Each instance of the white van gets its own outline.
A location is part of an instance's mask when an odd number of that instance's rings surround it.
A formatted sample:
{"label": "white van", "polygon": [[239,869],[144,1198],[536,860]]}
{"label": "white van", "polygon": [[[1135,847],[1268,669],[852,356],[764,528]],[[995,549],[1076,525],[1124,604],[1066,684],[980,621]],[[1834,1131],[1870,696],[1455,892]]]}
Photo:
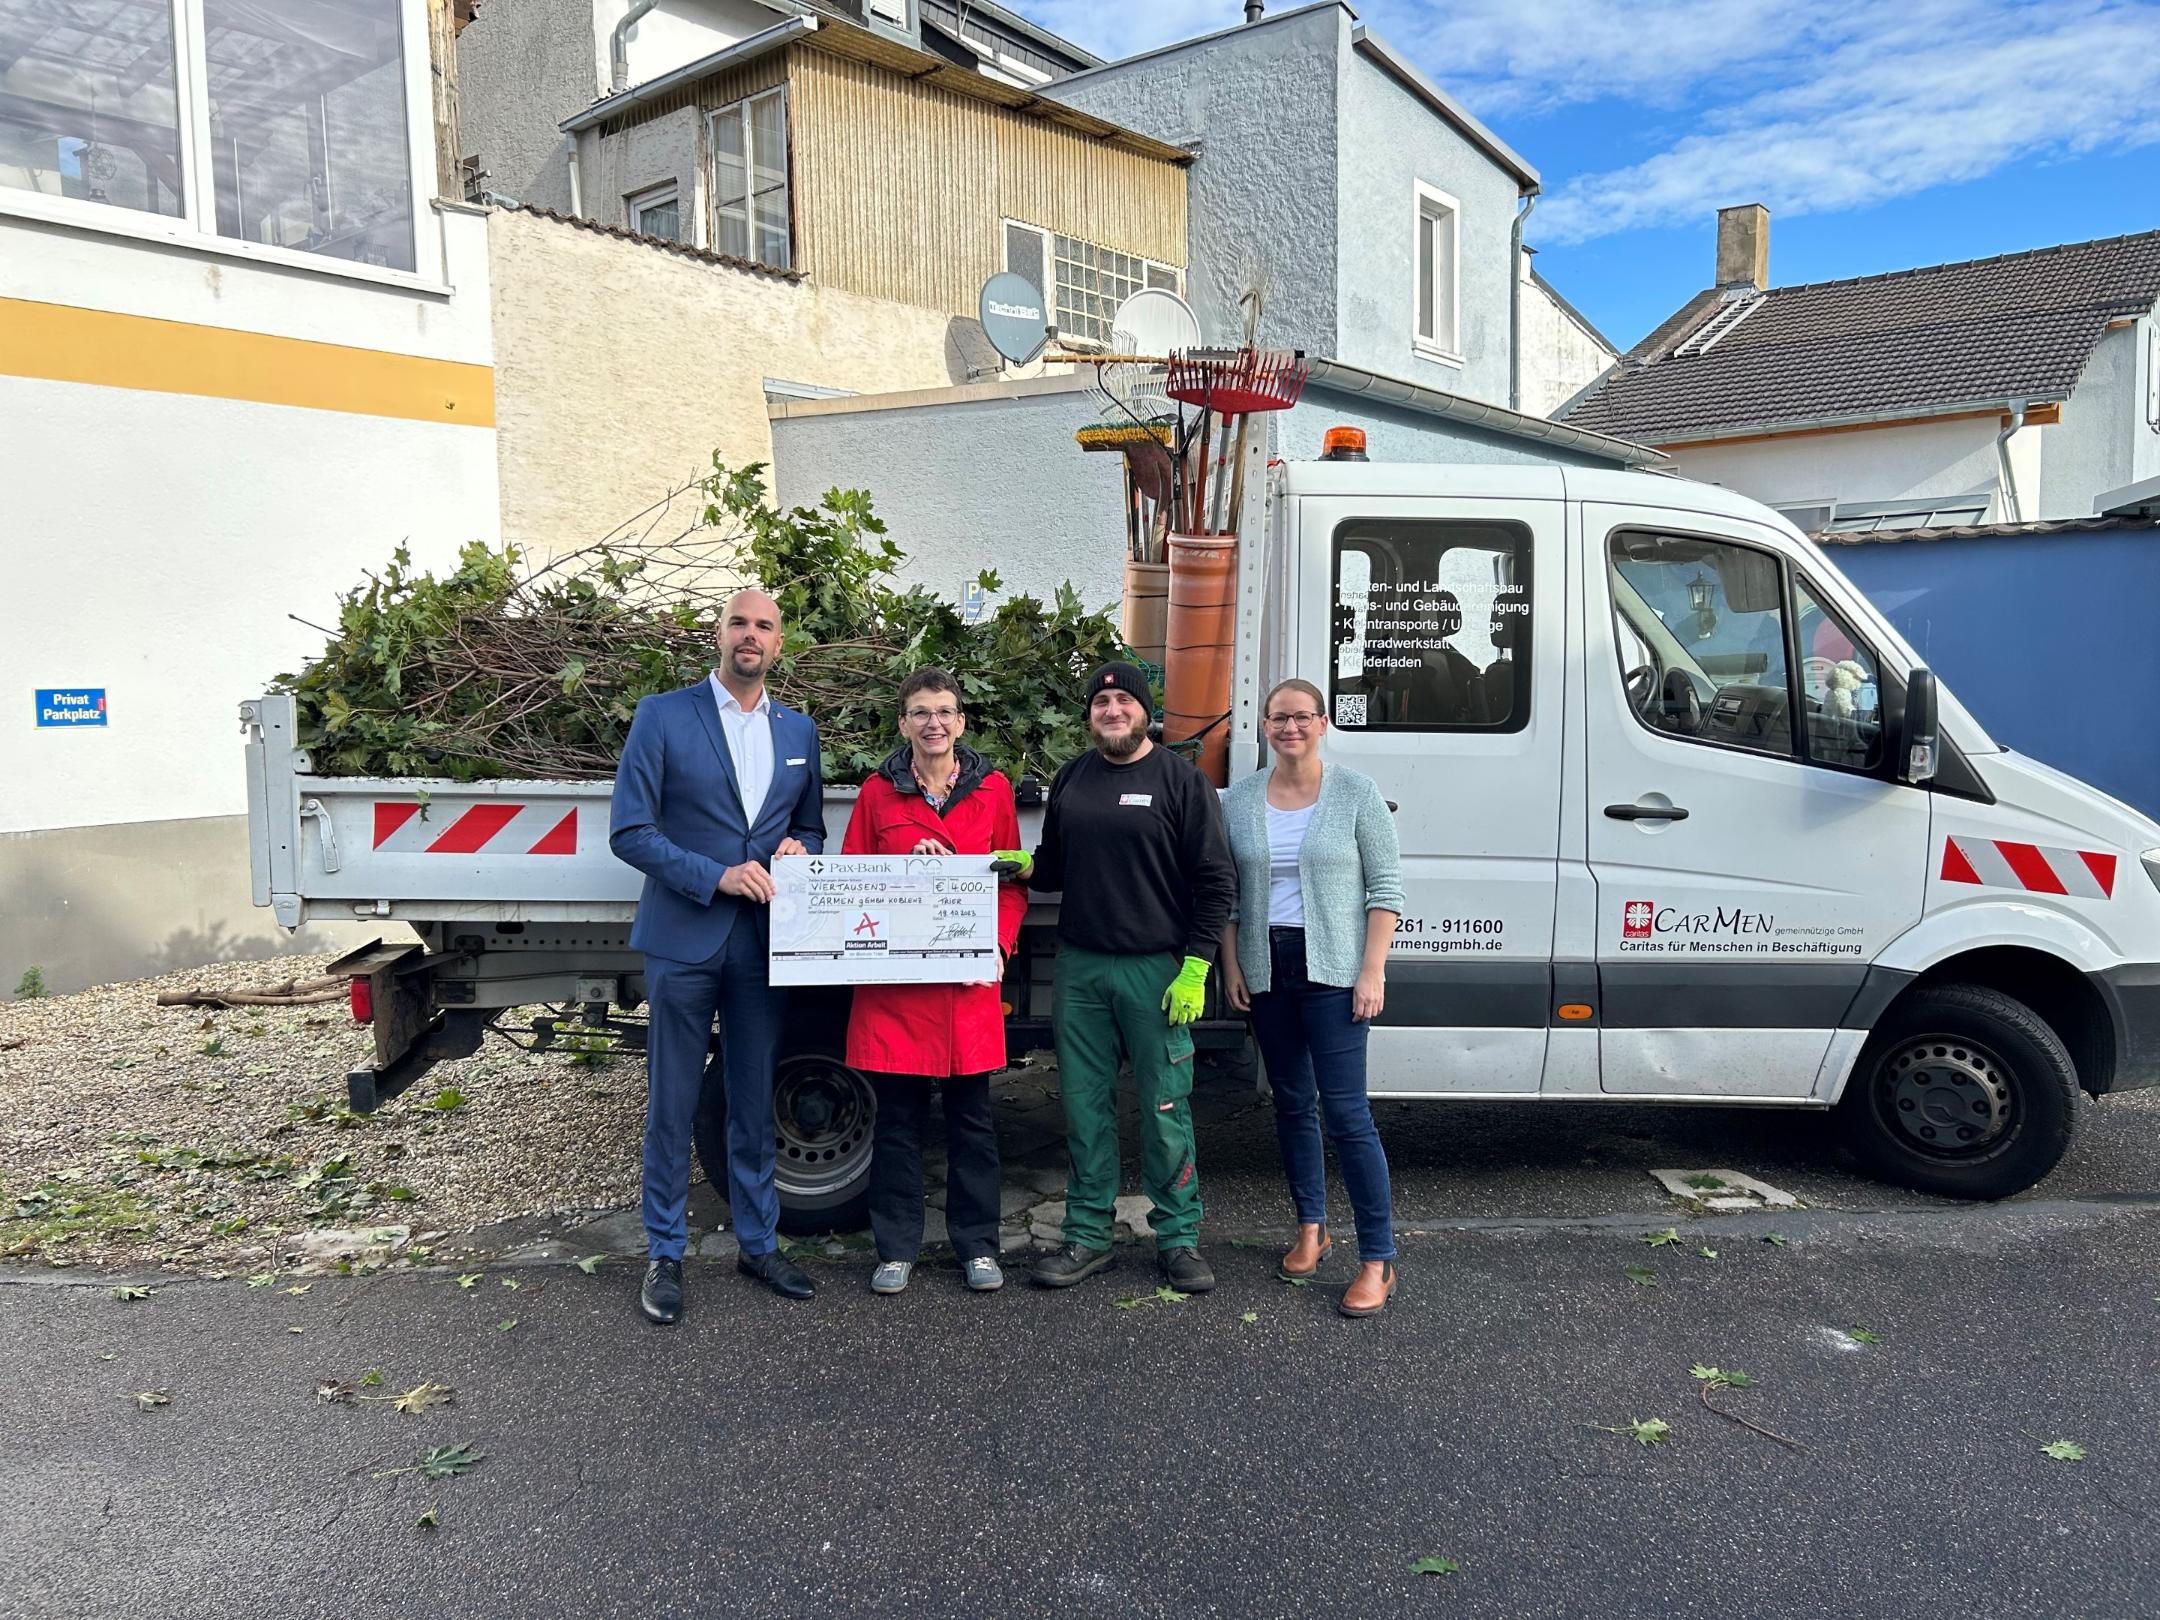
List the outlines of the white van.
{"label": "white van", "polygon": [[[1331,757],[1370,773],[1396,808],[1407,899],[1370,1057],[1373,1093],[1398,1098],[1684,1102],[1839,1109],[1862,1158],[1879,1177],[1954,1195],[1998,1198],[2036,1183],[2067,1148],[2080,1089],[2096,1095],[2160,1082],[2160,827],[2095,790],[1997,746],[1828,560],[1774,513],[1726,491],[1665,476],[1545,466],[1396,465],[1349,460],[1270,465],[1256,435],[1246,481],[1269,492],[1244,513],[1228,733],[1232,776],[1264,767],[1260,702],[1277,678],[1302,675],[1328,694]],[[375,1062],[348,1075],[351,1107],[366,1113],[534,1002],[580,1006],[628,1049],[642,1045],[643,960],[627,943],[641,879],[607,848],[609,782],[349,778],[317,774],[289,694],[244,703],[255,897],[289,930],[316,918],[373,919],[419,937],[358,950],[330,969],[354,979],[354,1015],[376,1032]],[[793,991],[776,1082],[783,1223],[792,1232],[851,1226],[865,1207],[875,1095],[844,1059],[846,990]],[[1049,1046],[1055,903],[1034,905],[1006,978],[1010,1054]],[[1244,1023],[1217,1004],[1195,1031],[1204,1048],[1245,1048]],[[827,789],[828,837],[837,841],[855,790]],[[1020,784],[1024,838],[1040,824],[1040,784]],[[549,1014],[525,1038],[546,1046],[564,1025]]]}
{"label": "white van", "polygon": [[1750,499],[1665,475],[1566,468],[1390,465],[1349,459],[1273,468],[1266,569],[1241,607],[1259,656],[1240,670],[1232,772],[1260,766],[1255,701],[1277,677],[1302,674],[1329,696],[1328,756],[1372,775],[1396,807],[1407,899],[1370,1055],[1374,1095],[1474,1099],[1627,1100],[1837,1108],[1865,1164],[1881,1178],[1960,1197],[1995,1198],[2032,1186],[2066,1150],[2081,1089],[2095,1095],[2160,1083],[2160,826],[2100,792],[1996,744],[1874,607],[1796,529]]}

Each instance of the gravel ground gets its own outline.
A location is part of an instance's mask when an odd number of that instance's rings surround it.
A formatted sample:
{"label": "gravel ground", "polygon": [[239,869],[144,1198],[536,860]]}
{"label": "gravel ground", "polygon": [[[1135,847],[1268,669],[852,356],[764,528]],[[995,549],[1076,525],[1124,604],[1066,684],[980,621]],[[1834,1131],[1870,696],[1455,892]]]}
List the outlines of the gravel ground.
{"label": "gravel ground", "polygon": [[248,1269],[331,1263],[358,1248],[425,1248],[429,1236],[526,1216],[582,1215],[635,1201],[644,1103],[643,1066],[634,1055],[587,1066],[564,1053],[530,1054],[492,1037],[473,1058],[443,1063],[380,1113],[362,1118],[345,1110],[345,1073],[372,1053],[372,1035],[352,1022],[343,1000],[303,1006],[222,1010],[156,1006],[157,993],[170,988],[262,988],[319,973],[330,957],[287,956],[268,962],[222,964],[55,998],[0,1004],[0,1257],[49,1263]]}

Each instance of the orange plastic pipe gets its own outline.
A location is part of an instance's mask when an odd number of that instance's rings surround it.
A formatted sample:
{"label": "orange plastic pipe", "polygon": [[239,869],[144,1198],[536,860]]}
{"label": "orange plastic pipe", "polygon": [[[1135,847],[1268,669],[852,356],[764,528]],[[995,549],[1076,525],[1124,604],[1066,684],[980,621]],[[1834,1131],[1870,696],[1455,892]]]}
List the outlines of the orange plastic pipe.
{"label": "orange plastic pipe", "polygon": [[1204,733],[1198,764],[1203,773],[1219,787],[1226,784],[1235,618],[1237,538],[1230,535],[1173,535],[1169,541],[1170,582],[1165,645],[1164,737],[1171,744]]}

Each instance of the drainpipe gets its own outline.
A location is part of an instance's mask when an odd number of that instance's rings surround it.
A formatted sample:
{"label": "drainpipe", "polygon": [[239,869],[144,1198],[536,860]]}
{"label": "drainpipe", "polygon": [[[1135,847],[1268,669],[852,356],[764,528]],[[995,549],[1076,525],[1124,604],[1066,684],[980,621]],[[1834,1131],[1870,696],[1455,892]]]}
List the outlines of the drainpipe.
{"label": "drainpipe", "polygon": [[573,217],[583,217],[578,146],[578,135],[572,131],[565,136],[570,199],[570,212]]}
{"label": "drainpipe", "polygon": [[629,87],[629,74],[627,58],[627,44],[628,34],[638,21],[655,9],[660,0],[635,0],[628,11],[613,29],[610,42],[611,94],[619,93]]}
{"label": "drainpipe", "polygon": [[2001,489],[2004,497],[2005,522],[2023,522],[2018,493],[2008,453],[2009,440],[2025,425],[2026,402],[2021,399],[2008,402],[2009,418],[1998,434],[1995,443]]}
{"label": "drainpipe", "polygon": [[1511,230],[1510,268],[1511,272],[1508,407],[1519,412],[1521,408],[1521,320],[1523,239],[1526,222],[1536,205],[1537,193],[1532,191],[1524,196]]}

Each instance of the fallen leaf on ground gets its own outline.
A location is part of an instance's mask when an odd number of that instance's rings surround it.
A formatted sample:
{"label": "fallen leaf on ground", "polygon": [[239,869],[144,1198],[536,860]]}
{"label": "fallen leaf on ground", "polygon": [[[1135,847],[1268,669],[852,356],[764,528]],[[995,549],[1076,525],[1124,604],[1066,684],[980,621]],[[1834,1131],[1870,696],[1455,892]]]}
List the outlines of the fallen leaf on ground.
{"label": "fallen leaf on ground", "polygon": [[1167,1285],[1161,1285],[1156,1289],[1154,1297],[1161,1302],[1174,1304],[1186,1302],[1191,1296]]}
{"label": "fallen leaf on ground", "polygon": [[462,1290],[471,1290],[481,1279],[482,1273],[460,1274],[456,1280],[458,1287]]}
{"label": "fallen leaf on ground", "polygon": [[1248,1311],[1241,1314],[1240,1321],[1247,1324],[1252,1324],[1258,1322],[1258,1312]]}
{"label": "fallen leaf on ground", "polygon": [[246,1285],[250,1288],[260,1288],[269,1286],[275,1282],[275,1274],[266,1272],[249,1275]]}
{"label": "fallen leaf on ground", "polygon": [[374,1477],[381,1478],[417,1473],[428,1479],[442,1479],[454,1477],[474,1467],[486,1454],[474,1452],[470,1442],[460,1442],[453,1445],[435,1447],[426,1452],[412,1465],[378,1471]]}
{"label": "fallen leaf on ground", "polygon": [[518,1324],[518,1320],[514,1318],[501,1320],[497,1325],[498,1332],[507,1332],[513,1330]]}
{"label": "fallen leaf on ground", "polygon": [[1781,1233],[1773,1232],[1764,1233],[1763,1241],[1774,1246],[1788,1246],[1788,1241]]}
{"label": "fallen leaf on ground", "polygon": [[500,1287],[510,1291],[518,1291],[522,1285],[516,1278],[500,1278]]}
{"label": "fallen leaf on ground", "polygon": [[286,1331],[291,1335],[299,1335],[304,1334],[305,1328],[298,1326],[290,1326]]}
{"label": "fallen leaf on ground", "polygon": [[1656,1286],[1656,1279],[1652,1268],[1632,1264],[1623,1268],[1625,1275],[1636,1284],[1646,1286]]}
{"label": "fallen leaf on ground", "polygon": [[322,1404],[345,1405],[353,1404],[357,1397],[358,1386],[352,1382],[330,1379],[318,1381],[315,1391],[316,1400]]}
{"label": "fallen leaf on ground", "polygon": [[298,1284],[279,1290],[284,1294],[295,1297],[304,1296],[310,1292],[313,1284]]}
{"label": "fallen leaf on ground", "polygon": [[1700,1257],[1713,1260],[1719,1258],[1719,1253],[1716,1249],[1705,1246],[1698,1249],[1698,1253]]}
{"label": "fallen leaf on ground", "polygon": [[377,1387],[383,1383],[383,1376],[379,1369],[370,1369],[359,1379],[359,1384],[363,1387]]}
{"label": "fallen leaf on ground", "polygon": [[148,1287],[123,1285],[110,1289],[110,1297],[115,1300],[125,1302],[145,1299],[152,1296],[154,1290]]}
{"label": "fallen leaf on ground", "polygon": [[1856,1342],[1866,1345],[1876,1345],[1881,1342],[1878,1336],[1869,1329],[1862,1327],[1853,1327],[1848,1330],[1847,1336]]}
{"label": "fallen leaf on ground", "polygon": [[455,1397],[455,1390],[450,1386],[432,1382],[424,1382],[391,1399],[395,1409],[401,1413],[414,1414],[424,1412],[434,1407],[451,1403]]}
{"label": "fallen leaf on ground", "polygon": [[1460,1565],[1457,1561],[1442,1557],[1427,1556],[1412,1561],[1409,1566],[1409,1572],[1418,1575],[1431,1575],[1444,1576],[1460,1572]]}
{"label": "fallen leaf on ground", "polygon": [[149,1410],[170,1405],[170,1392],[159,1389],[135,1392],[132,1397],[140,1410]]}
{"label": "fallen leaf on ground", "polygon": [[1670,1227],[1647,1235],[1642,1239],[1648,1246],[1659,1247],[1677,1244],[1682,1240],[1676,1228]]}
{"label": "fallen leaf on ground", "polygon": [[432,1531],[438,1528],[439,1524],[438,1509],[431,1504],[415,1521],[415,1528]]}
{"label": "fallen leaf on ground", "polygon": [[1691,1368],[1691,1377],[1716,1387],[1746,1388],[1754,1387],[1756,1381],[1744,1371],[1723,1369],[1698,1363]]}
{"label": "fallen leaf on ground", "polygon": [[1123,1310],[1130,1310],[1139,1308],[1152,1303],[1151,1299],[1139,1296],[1121,1296],[1114,1301],[1116,1307]]}
{"label": "fallen leaf on ground", "polygon": [[2071,1440],[2061,1439],[2044,1444],[2040,1448],[2043,1454],[2055,1460],[2066,1461],[2081,1461],[2086,1459],[2086,1449],[2079,1443]]}
{"label": "fallen leaf on ground", "polygon": [[1660,1417],[1646,1420],[1639,1419],[1629,1420],[1628,1433],[1640,1444],[1646,1447],[1664,1443],[1669,1433],[1669,1424]]}
{"label": "fallen leaf on ground", "polygon": [[575,1263],[579,1270],[588,1275],[592,1275],[599,1269],[604,1257],[596,1254],[578,1259]]}

